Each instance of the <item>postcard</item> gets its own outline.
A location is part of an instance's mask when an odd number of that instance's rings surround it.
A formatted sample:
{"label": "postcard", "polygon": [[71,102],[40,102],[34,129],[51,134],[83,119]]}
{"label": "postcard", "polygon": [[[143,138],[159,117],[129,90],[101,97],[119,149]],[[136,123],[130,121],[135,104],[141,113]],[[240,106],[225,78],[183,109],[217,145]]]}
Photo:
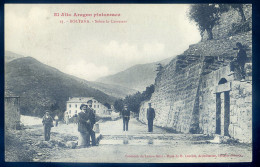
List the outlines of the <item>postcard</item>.
{"label": "postcard", "polygon": [[45,162],[102,163],[188,163],[207,162],[211,163],[230,162],[252,162],[252,4],[5,4],[5,149],[5,162]]}

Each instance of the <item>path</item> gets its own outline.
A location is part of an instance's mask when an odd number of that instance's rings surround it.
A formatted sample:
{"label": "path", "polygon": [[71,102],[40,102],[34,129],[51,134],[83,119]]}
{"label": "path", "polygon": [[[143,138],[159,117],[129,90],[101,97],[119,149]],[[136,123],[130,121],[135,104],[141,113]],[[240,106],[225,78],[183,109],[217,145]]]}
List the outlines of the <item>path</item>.
{"label": "path", "polygon": [[[183,134],[177,134],[167,133],[166,130],[160,128],[154,127],[154,133],[147,133],[147,126],[132,118],[129,123],[129,132],[122,132],[122,120],[112,121],[108,121],[100,124],[100,131],[103,136],[99,146],[95,147],[76,149],[66,149],[61,152],[55,152],[47,159],[44,161],[61,162],[128,162],[202,162],[207,162],[211,161],[222,162],[231,161],[229,162],[242,161],[247,161],[251,159],[251,147],[249,146],[238,144],[239,145],[221,144],[209,144],[206,140],[205,136],[201,135]],[[65,125],[64,124],[57,127],[53,128],[52,132],[63,134],[72,134],[77,135],[77,127],[75,124]]]}

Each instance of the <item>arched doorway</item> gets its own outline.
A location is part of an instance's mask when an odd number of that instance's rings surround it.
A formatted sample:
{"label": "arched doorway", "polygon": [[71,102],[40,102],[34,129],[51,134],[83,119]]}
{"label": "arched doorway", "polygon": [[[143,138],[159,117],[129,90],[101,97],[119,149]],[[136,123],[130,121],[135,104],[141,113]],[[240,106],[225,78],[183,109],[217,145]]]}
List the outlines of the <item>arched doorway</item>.
{"label": "arched doorway", "polygon": [[229,136],[228,127],[229,129],[230,119],[230,84],[225,78],[221,78],[219,82],[218,81],[218,86],[216,90],[216,134],[222,135],[225,136]]}

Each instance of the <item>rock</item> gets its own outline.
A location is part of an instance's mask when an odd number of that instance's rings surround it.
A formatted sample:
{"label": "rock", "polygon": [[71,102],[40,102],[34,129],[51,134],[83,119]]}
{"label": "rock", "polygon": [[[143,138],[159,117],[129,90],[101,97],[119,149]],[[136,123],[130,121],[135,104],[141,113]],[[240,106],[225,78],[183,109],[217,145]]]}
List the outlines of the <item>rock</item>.
{"label": "rock", "polygon": [[103,137],[102,134],[96,134],[97,138],[96,136],[96,142],[98,145],[100,141]]}
{"label": "rock", "polygon": [[151,137],[148,141],[148,144],[153,144],[153,139]]}
{"label": "rock", "polygon": [[128,144],[129,142],[127,138],[123,139],[123,144]]}
{"label": "rock", "polygon": [[215,136],[215,138],[213,140],[209,140],[210,143],[221,143],[221,141],[220,136]]}
{"label": "rock", "polygon": [[37,146],[38,146],[42,143],[40,141],[35,144]]}
{"label": "rock", "polygon": [[228,142],[230,138],[227,136],[223,136],[221,139],[221,143],[228,143]]}
{"label": "rock", "polygon": [[69,141],[66,143],[66,147],[74,149],[75,147],[76,149],[77,143],[78,142],[73,141]]}
{"label": "rock", "polygon": [[66,144],[65,143],[60,141],[58,144],[59,147],[66,147]]}
{"label": "rock", "polygon": [[41,148],[53,148],[53,145],[47,141],[41,141],[37,143],[36,146],[40,147]]}

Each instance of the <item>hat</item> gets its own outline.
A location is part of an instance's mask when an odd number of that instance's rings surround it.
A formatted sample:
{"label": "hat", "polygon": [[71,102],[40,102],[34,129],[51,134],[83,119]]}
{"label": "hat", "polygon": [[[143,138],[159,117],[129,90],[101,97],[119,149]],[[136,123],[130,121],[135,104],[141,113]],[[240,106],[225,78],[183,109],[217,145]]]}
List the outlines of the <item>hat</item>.
{"label": "hat", "polygon": [[87,103],[88,104],[92,104],[94,102],[92,100],[88,100]]}
{"label": "hat", "polygon": [[236,45],[238,47],[242,47],[242,44],[239,42],[237,42]]}
{"label": "hat", "polygon": [[80,107],[81,110],[84,106],[88,106],[85,104],[81,104]]}

